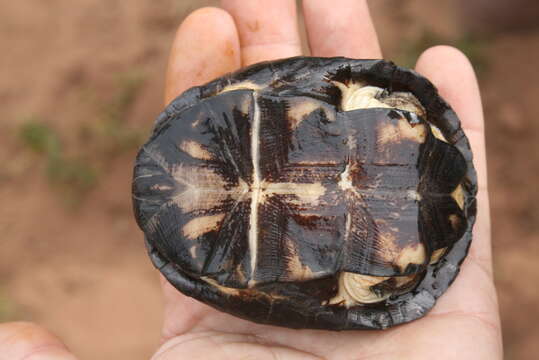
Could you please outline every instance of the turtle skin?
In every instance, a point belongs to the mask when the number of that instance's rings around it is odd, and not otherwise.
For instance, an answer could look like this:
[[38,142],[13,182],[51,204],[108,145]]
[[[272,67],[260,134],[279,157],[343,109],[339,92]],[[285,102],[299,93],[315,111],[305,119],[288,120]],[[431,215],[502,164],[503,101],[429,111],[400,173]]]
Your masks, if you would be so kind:
[[[185,294],[223,311],[255,322],[295,328],[338,330],[361,329],[383,329],[422,317],[430,310],[456,277],[470,245],[476,214],[477,181],[469,143],[454,112],[428,80],[413,71],[384,60],[357,60],[345,58],[297,57],[256,64],[186,91],[169,104],[157,120],[152,135],[136,157],[132,189],[135,218],[143,232],[151,260],[173,286]],[[419,115],[398,107],[373,107],[348,110],[343,108],[342,84],[380,87],[385,93],[408,92],[417,97],[423,112]],[[376,293],[389,295],[373,303],[347,304],[331,302],[339,291],[339,276],[343,273],[362,274],[386,279],[370,289]],[[407,277],[413,279],[403,285],[394,280]],[[409,261],[409,253],[421,253],[418,259]],[[461,201],[453,195],[458,187]]]

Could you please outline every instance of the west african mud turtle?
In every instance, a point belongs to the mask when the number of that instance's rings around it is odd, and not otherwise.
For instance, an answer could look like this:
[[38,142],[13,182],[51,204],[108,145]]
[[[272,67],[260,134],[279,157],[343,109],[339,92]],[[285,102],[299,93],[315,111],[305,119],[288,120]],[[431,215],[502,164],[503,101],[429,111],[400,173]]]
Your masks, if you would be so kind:
[[422,317],[455,278],[469,246],[475,216],[477,183],[469,144],[456,115],[429,81],[412,71],[382,60],[299,57],[254,65],[188,90],[173,101],[158,118],[152,136],[137,155],[133,181],[133,197],[136,220],[145,234],[150,257],[157,268],[180,291],[221,310],[252,321],[295,328],[348,329],[385,328]]

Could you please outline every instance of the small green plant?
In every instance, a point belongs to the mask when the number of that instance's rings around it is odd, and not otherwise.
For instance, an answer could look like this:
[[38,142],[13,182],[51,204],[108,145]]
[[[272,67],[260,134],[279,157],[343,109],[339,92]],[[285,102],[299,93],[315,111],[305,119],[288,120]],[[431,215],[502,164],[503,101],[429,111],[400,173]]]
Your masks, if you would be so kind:
[[79,141],[84,144],[77,156],[70,156],[66,154],[62,145],[61,139],[57,132],[43,121],[35,117],[30,118],[21,125],[19,136],[22,142],[27,148],[40,155],[46,159],[46,172],[49,182],[63,194],[68,203],[76,205],[82,200],[83,196],[98,183],[99,173],[96,169],[105,169],[110,165],[110,161],[114,156],[138,147],[142,143],[143,137],[142,131],[129,126],[127,119],[145,81],[145,75],[137,69],[121,73],[115,80],[115,92],[109,99],[98,104],[99,96],[91,89],[82,89],[81,100],[92,107],[91,111],[94,115],[94,121],[88,124],[80,124],[78,129]]
[[60,142],[58,137],[54,130],[47,125],[34,119],[29,119],[21,126],[20,133],[20,137],[24,145],[25,145],[33,151],[37,153],[49,155],[50,154],[58,154],[60,150]]
[[50,127],[43,122],[36,119],[32,118],[22,124],[19,132],[22,143],[31,150],[45,158],[46,162],[46,172],[49,182],[54,185],[69,197],[71,203],[73,199],[77,200],[96,185],[98,176],[96,171],[89,161],[86,161],[79,157],[68,157],[63,150],[59,135]]

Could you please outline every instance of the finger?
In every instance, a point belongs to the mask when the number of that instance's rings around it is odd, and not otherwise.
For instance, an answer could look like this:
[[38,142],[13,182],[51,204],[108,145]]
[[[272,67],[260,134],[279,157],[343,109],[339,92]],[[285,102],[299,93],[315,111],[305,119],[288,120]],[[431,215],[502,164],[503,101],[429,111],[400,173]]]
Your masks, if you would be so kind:
[[438,46],[426,50],[417,61],[416,70],[426,76],[437,86],[440,93],[453,108],[461,120],[463,128],[470,142],[474,156],[474,164],[478,173],[478,183],[479,187],[478,200],[478,215],[476,224],[474,228],[474,238],[471,245],[470,254],[487,273],[492,274],[491,244],[489,206],[487,191],[486,153],[484,135],[484,121],[479,90],[474,71],[468,59],[457,49],[447,46]]
[[[165,103],[168,103],[185,90],[193,86],[203,84],[226,73],[236,70],[241,64],[240,59],[239,40],[234,20],[226,11],[216,8],[202,8],[192,13],[183,21],[176,34],[171,51],[166,78],[165,97]],[[161,276],[165,307],[164,337],[169,336],[173,333],[180,333],[189,329],[193,320],[196,316],[196,307],[192,305],[193,300],[181,294],[175,289]]]
[[242,63],[248,65],[262,61],[277,59],[301,55],[301,45],[298,27],[295,0],[275,0],[271,1],[257,0],[223,0],[222,5],[233,17],[237,26],[240,39]]
[[182,92],[190,87],[202,84],[240,67],[239,41],[236,28],[233,20],[227,12],[221,9],[208,7],[200,9],[192,13],[183,21],[176,34],[170,54],[165,87],[165,103],[167,104]]
[[10,323],[0,324],[0,360],[28,360],[32,359],[49,360],[76,360],[75,356],[69,352],[65,345],[56,337],[46,330],[32,323],[18,322]]
[[188,332],[197,326],[200,320],[207,314],[215,310],[204,304],[196,300],[181,293],[166,280],[162,274],[160,277],[164,300],[164,319],[162,331],[162,341],[166,341],[175,336],[183,334]]
[[487,188],[486,155],[484,137],[484,122],[478,85],[472,66],[468,60],[461,52],[454,48],[445,46],[439,46],[428,49],[420,57],[416,65],[416,70],[430,79],[438,88],[442,96],[446,99],[456,112],[460,119],[464,130],[471,144],[474,157],[474,164],[477,171],[479,188],[478,199],[478,215],[474,230],[473,239],[468,257],[460,269],[460,274],[444,296],[439,299],[437,305],[429,315],[430,319],[437,318],[470,319],[477,325],[481,327],[488,336],[483,336],[483,339],[490,339],[492,347],[501,353],[501,337],[499,313],[495,288],[492,275],[491,240],[489,206]]
[[366,0],[338,0],[334,1],[320,0],[304,0],[303,5],[304,13],[310,47],[313,55],[325,57],[342,56],[361,59],[381,58],[382,56],[376,32],[370,16]]

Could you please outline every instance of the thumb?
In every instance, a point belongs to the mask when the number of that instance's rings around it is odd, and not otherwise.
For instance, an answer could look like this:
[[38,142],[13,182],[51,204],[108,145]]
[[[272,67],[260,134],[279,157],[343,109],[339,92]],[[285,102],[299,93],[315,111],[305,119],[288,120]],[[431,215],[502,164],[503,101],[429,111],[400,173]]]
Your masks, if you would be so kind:
[[75,356],[71,354],[65,345],[55,336],[43,328],[35,324],[26,322],[13,322],[11,323],[0,324],[0,360],[76,360]]

